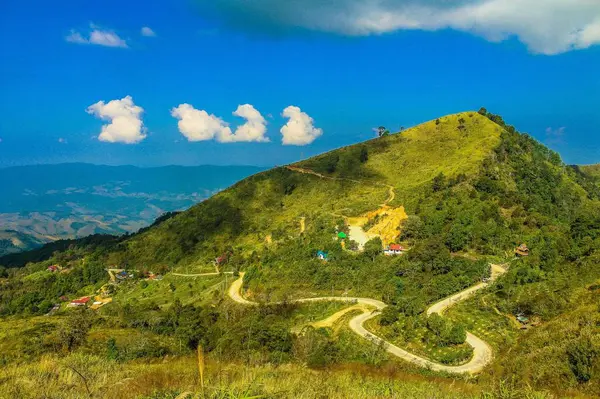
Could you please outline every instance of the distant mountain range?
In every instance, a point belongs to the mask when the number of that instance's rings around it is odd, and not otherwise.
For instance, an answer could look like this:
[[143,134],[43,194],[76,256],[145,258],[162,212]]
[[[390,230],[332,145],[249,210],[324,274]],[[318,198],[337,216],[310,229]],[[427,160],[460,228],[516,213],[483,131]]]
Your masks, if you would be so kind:
[[151,168],[140,168],[132,166],[105,166],[77,163],[65,164],[25,166],[0,168],[0,185],[2,192],[0,199],[0,255],[31,249],[42,244],[60,239],[75,238],[101,233],[117,234],[130,233],[148,225],[165,212],[183,210],[246,177],[266,169],[253,166],[197,166],[193,167],[171,166]]

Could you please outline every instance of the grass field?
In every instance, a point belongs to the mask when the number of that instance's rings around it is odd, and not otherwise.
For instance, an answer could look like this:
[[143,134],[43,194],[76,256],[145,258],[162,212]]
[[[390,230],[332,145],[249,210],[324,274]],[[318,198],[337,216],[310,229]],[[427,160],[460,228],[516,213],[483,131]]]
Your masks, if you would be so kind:
[[[221,293],[225,292],[227,286],[226,276],[181,277],[169,274],[159,281],[148,281],[147,286],[138,280],[128,281],[119,285],[117,293],[112,299],[117,303],[122,304],[132,301],[137,301],[141,303],[147,303],[152,302],[162,308],[171,304],[176,300],[179,299],[183,305],[192,304],[199,304],[206,300],[214,292]],[[227,279],[231,281],[231,275]]]

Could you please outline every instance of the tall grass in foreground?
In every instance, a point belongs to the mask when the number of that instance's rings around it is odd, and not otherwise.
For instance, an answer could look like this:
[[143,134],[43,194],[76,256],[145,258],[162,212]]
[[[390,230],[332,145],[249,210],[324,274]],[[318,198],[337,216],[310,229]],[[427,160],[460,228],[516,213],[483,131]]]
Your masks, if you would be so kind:
[[[97,398],[126,399],[130,398],[153,399],[166,398],[229,399],[288,398],[301,399],[326,398],[339,399],[343,398],[470,399],[502,399],[525,398],[534,399],[551,398],[551,396],[515,389],[510,383],[493,388],[491,393],[482,394],[481,389],[474,385],[457,380],[435,379],[426,380],[422,377],[406,374],[399,375],[384,369],[373,373],[360,369],[315,371],[294,365],[274,366],[252,366],[212,362],[204,356],[166,359],[149,362],[137,362],[121,363],[90,355],[77,353],[63,358],[46,356],[38,362],[18,365],[8,365],[0,369],[0,398],[59,398],[64,399]],[[197,367],[201,367],[203,376],[199,381]]]
[[201,345],[199,344],[197,348],[198,364],[199,376],[200,380],[200,384],[202,392],[202,395],[204,395],[204,376],[205,362],[203,349]]

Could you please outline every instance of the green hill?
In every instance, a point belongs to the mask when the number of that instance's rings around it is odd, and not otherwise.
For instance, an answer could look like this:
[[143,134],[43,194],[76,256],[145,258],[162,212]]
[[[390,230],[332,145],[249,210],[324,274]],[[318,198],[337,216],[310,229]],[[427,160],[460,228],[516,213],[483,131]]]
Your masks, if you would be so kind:
[[[600,207],[598,185],[584,172],[564,164],[556,154],[486,110],[447,116],[394,134],[335,150],[298,163],[256,174],[184,212],[164,218],[136,234],[118,238],[98,236],[11,258],[0,258],[0,264],[25,267],[0,271],[0,314],[8,332],[0,336],[4,365],[29,364],[23,373],[35,373],[39,356],[58,356],[55,364],[70,364],[86,354],[89,374],[101,380],[106,358],[118,362],[120,376],[129,373],[147,381],[165,397],[189,388],[163,368],[139,368],[135,359],[164,358],[189,359],[200,344],[213,368],[211,382],[221,374],[214,369],[228,364],[262,376],[263,387],[249,386],[247,394],[272,395],[276,388],[265,375],[270,365],[338,370],[337,381],[347,381],[345,372],[354,368],[368,384],[361,397],[387,396],[372,376],[387,373],[409,381],[397,388],[392,381],[386,389],[404,389],[405,397],[431,397],[433,392],[448,392],[456,397],[535,397],[574,395],[600,395],[597,286],[600,280]],[[296,297],[347,296],[378,299],[390,305],[367,326],[392,343],[438,363],[458,365],[468,361],[473,352],[465,342],[465,328],[483,338],[492,348],[496,359],[476,378],[453,377],[421,369],[392,357],[347,329],[348,314],[328,328],[313,329],[305,327],[344,308],[340,303],[300,304],[288,302]],[[129,270],[135,277],[113,287],[112,302],[88,315],[61,309],[55,316],[39,320],[61,296],[74,297],[93,294],[107,283],[106,267]],[[445,318],[428,317],[424,311],[432,303],[489,278],[489,262],[508,265],[508,273],[470,299],[451,308]],[[251,300],[281,303],[248,309],[227,300],[228,274],[197,275],[214,271],[217,256],[221,271],[244,272],[244,295]],[[360,244],[361,236],[382,231],[409,249],[403,257],[383,256],[379,237]],[[66,327],[92,325],[71,344]],[[514,248],[526,242],[530,256],[515,259]],[[147,270],[164,275],[162,281],[139,279]],[[300,384],[287,382],[283,397],[293,397]],[[67,273],[52,273],[45,269],[56,263],[68,269]],[[340,397],[356,395],[350,386],[340,386]],[[434,376],[437,385],[425,388],[419,383]],[[318,250],[327,253],[328,262],[317,259]],[[56,355],[58,347],[71,354],[65,357]],[[22,317],[32,321],[25,328]],[[241,377],[230,383],[239,387]]]
[[600,178],[600,164],[593,164],[591,165],[584,165],[578,166],[584,173],[594,178]]
[[[173,265],[186,264],[202,257],[206,261],[219,255],[231,246],[248,253],[262,248],[268,234],[276,240],[292,232],[297,233],[299,218],[338,214],[352,216],[376,209],[388,196],[387,184],[395,187],[396,195],[392,205],[414,209],[420,197],[426,194],[434,177],[442,173],[449,179],[462,179],[465,175],[476,176],[483,161],[500,142],[501,127],[474,112],[448,116],[419,126],[397,134],[337,150],[294,165],[333,177],[340,180],[321,179],[309,174],[299,173],[282,167],[255,175],[157,227],[127,241],[123,262],[134,265],[167,262]],[[366,159],[361,160],[361,153],[366,153]]]
[[16,231],[8,230],[0,230],[0,254],[8,254],[30,250],[43,244],[34,237]]

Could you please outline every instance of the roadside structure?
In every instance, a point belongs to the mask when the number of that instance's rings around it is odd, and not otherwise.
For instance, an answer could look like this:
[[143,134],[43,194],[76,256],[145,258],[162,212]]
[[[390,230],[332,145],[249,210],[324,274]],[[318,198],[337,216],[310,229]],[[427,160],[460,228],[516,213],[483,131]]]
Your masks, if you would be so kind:
[[384,254],[388,256],[401,255],[404,253],[405,249],[402,245],[398,244],[391,244],[384,250]]
[[68,307],[79,307],[86,306],[91,299],[91,298],[87,296],[72,300],[68,305]]

